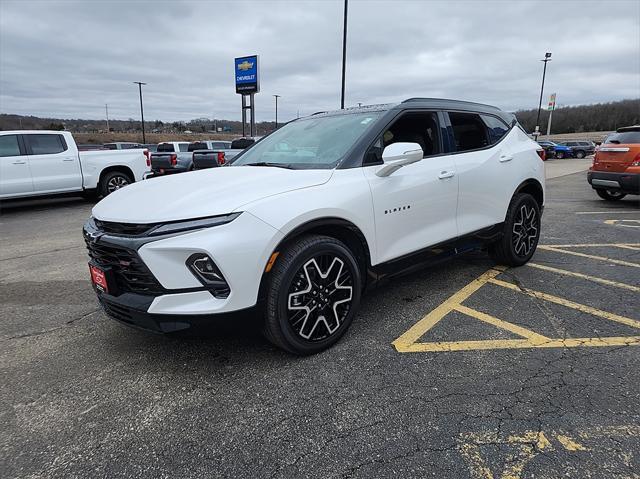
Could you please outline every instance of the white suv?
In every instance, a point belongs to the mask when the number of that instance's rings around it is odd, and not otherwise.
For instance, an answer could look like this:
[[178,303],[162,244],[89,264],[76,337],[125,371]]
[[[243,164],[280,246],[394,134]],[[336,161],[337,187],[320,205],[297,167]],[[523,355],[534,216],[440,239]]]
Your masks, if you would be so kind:
[[357,312],[362,292],[383,278],[471,249],[487,247],[492,258],[503,264],[515,266],[528,262],[537,247],[544,196],[543,152],[518,125],[513,115],[490,106],[459,101],[413,98],[398,104],[372,106],[317,114],[291,122],[248,148],[229,166],[136,183],[103,199],[83,228],[90,255],[91,278],[106,313],[123,323],[164,333],[184,329],[214,316],[256,307],[264,317],[264,331],[269,340],[288,351],[307,355],[328,348],[344,334]]

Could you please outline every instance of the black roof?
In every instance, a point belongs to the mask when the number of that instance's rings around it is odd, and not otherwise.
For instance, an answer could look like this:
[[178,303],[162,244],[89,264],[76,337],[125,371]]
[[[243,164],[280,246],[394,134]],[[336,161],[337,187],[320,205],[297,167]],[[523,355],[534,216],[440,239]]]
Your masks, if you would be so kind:
[[318,112],[312,116],[328,116],[373,111],[404,110],[412,109],[416,108],[427,109],[485,113],[499,116],[505,121],[510,124],[515,120],[515,116],[511,113],[505,112],[494,106],[472,102],[459,100],[432,98],[424,98],[417,97],[407,99],[399,103],[365,105],[358,107],[352,107],[341,110]]

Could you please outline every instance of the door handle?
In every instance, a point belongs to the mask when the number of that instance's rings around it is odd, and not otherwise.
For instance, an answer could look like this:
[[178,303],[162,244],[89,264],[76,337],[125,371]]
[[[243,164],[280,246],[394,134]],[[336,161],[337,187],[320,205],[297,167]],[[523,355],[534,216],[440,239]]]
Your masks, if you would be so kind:
[[63,161],[68,162],[76,161],[75,160],[75,158],[64,158]]
[[453,171],[442,171],[438,176],[439,179],[445,179],[453,177],[455,174],[455,172]]
[[18,165],[22,164],[26,164],[26,161],[22,161],[19,160],[15,161],[14,160],[13,164]]
[[507,162],[513,160],[513,156],[507,155],[502,155],[499,160],[501,162]]

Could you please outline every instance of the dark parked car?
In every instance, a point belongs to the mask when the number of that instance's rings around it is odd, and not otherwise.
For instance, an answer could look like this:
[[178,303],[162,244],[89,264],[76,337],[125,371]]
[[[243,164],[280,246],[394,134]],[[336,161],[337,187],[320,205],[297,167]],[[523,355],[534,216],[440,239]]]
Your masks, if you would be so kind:
[[569,147],[562,144],[558,144],[551,141],[538,141],[538,144],[545,150],[546,158],[558,158],[556,159],[570,158],[574,156],[573,150]]
[[571,148],[575,157],[581,159],[588,155],[594,154],[596,145],[590,141],[566,141],[557,143],[560,145],[563,145]]

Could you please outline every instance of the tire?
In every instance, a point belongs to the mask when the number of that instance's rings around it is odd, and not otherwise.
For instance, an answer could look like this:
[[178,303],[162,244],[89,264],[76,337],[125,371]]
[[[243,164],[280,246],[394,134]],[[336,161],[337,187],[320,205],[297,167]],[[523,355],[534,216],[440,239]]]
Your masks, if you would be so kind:
[[558,159],[563,159],[564,157],[564,152],[556,152],[555,154],[555,158]]
[[101,197],[105,197],[114,191],[130,184],[133,182],[132,178],[127,174],[123,172],[119,171],[112,171],[103,175],[98,186],[98,191]]
[[528,262],[535,252],[539,240],[541,215],[539,206],[532,195],[524,193],[516,193],[511,201],[507,213],[502,238],[489,246],[489,256],[498,263],[509,266],[520,266]]
[[270,273],[267,285],[267,296],[263,332],[267,339],[275,345],[293,354],[308,355],[317,353],[328,348],[337,342],[350,326],[358,309],[362,287],[360,268],[352,252],[343,243],[332,237],[317,235],[307,235],[296,239],[281,251]]
[[626,196],[626,194],[618,191],[614,191],[602,189],[595,189],[596,193],[603,199],[609,201],[618,201],[622,199]]
[[580,150],[579,150],[575,152],[575,157],[579,159],[581,159],[585,158],[586,154],[584,151]]

